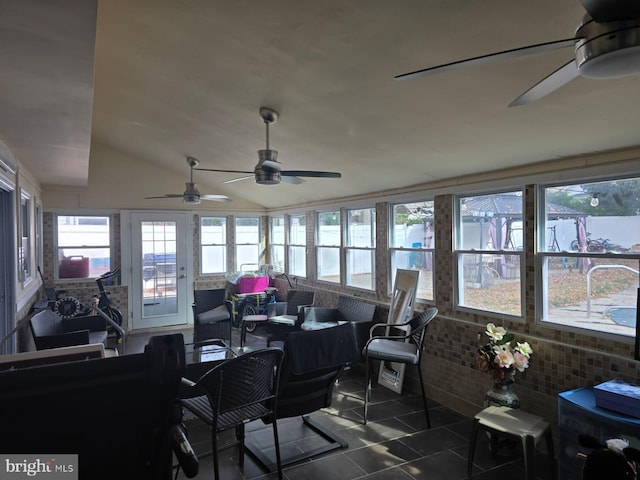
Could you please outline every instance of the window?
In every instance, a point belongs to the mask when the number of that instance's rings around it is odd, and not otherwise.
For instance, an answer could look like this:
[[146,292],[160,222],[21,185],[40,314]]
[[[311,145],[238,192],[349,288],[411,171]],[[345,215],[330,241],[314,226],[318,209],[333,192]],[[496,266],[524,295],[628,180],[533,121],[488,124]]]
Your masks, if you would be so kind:
[[288,274],[302,277],[306,277],[306,217],[303,213],[302,215],[289,215],[288,257]]
[[407,203],[391,205],[391,215],[389,239],[391,270],[391,279],[394,279],[398,268],[403,269],[416,270],[420,272],[418,287],[417,299],[434,300],[433,281],[434,223],[434,209],[433,200],[423,202]]
[[523,317],[521,270],[523,264],[522,225],[523,199],[522,190],[474,196],[456,197],[455,253],[457,269],[457,300],[459,306],[506,315]]
[[56,215],[57,225],[56,238],[58,259],[57,266],[57,278],[64,279],[95,278],[110,270],[110,220],[108,216],[78,216]]
[[604,332],[633,337],[635,333],[638,283],[640,267],[640,178],[626,178],[587,183],[544,186],[540,189],[541,208],[538,245],[541,276],[540,299],[541,307],[541,321],[599,332]]
[[42,267],[43,263],[43,251],[42,253],[43,245],[42,230],[43,224],[42,207],[40,203],[36,201],[35,208],[35,242],[36,254],[35,256],[37,267]]
[[228,267],[228,260],[227,256],[228,252],[227,237],[227,217],[203,217],[200,218],[200,248],[201,252],[200,259],[200,273],[204,275],[211,274],[220,274],[227,273]]
[[272,265],[275,272],[285,272],[285,216],[277,216],[275,217],[270,217],[270,262]]
[[260,263],[260,243],[261,239],[260,222],[259,217],[236,217],[235,221],[236,271],[247,271],[258,270]]
[[317,279],[328,282],[340,283],[340,270],[341,226],[340,210],[326,212],[319,212],[317,215]]
[[31,196],[23,190],[21,192],[21,202],[20,219],[21,243],[18,250],[18,260],[20,268],[20,279],[24,282],[26,282],[32,278],[33,270],[32,271],[31,244],[31,221],[32,217],[31,210]]
[[374,208],[354,209],[346,210],[346,246],[345,250],[346,260],[346,285],[371,290],[375,289],[375,257],[376,235],[376,217]]

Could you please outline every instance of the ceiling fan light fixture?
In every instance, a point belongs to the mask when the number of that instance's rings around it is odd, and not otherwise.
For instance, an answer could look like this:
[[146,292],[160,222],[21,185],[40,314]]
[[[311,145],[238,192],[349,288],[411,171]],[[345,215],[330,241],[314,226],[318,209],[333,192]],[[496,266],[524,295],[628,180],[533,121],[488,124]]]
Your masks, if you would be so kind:
[[183,198],[183,203],[188,204],[200,204],[200,196],[198,195],[185,195]]
[[576,36],[585,36],[576,45],[576,63],[581,75],[587,78],[598,79],[616,78],[638,73],[640,69],[640,21],[626,21],[610,22],[602,24],[594,22],[587,17],[584,24],[580,26],[576,32]]
[[265,171],[261,169],[255,169],[255,180],[257,184],[264,185],[278,185],[281,181],[281,176],[280,172],[273,172]]

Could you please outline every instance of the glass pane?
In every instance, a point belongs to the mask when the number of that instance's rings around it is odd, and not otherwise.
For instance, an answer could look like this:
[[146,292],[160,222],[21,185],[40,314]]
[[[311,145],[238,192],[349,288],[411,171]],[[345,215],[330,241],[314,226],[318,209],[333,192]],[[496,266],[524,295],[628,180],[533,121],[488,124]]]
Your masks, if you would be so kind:
[[459,198],[459,225],[457,231],[457,248],[464,250],[483,250],[487,251],[504,250],[522,250],[522,193],[518,192],[500,193],[478,196]]
[[285,268],[284,259],[284,255],[285,247],[282,245],[275,245],[271,247],[271,263],[273,266],[274,271],[279,272],[284,272],[284,266]]
[[236,245],[236,271],[256,271],[259,267],[259,245]]
[[289,244],[294,245],[306,245],[306,217],[303,215],[293,215],[290,217],[289,236]]
[[255,217],[240,217],[236,219],[236,244],[259,244],[260,238],[259,218]]
[[397,268],[403,269],[416,270],[420,271],[418,287],[417,298],[428,300],[433,300],[433,269],[432,271],[433,260],[431,251],[409,251],[391,250],[391,259],[392,271],[391,278],[395,278]]
[[350,249],[346,251],[346,281],[347,285],[372,290],[375,286],[375,281],[374,260],[375,252],[371,250],[354,250]]
[[110,239],[109,216],[69,216],[57,215],[58,278],[95,278],[110,270]]
[[58,250],[58,268],[59,278],[95,278],[109,271],[110,269],[110,248],[64,248]]
[[459,304],[463,306],[510,315],[521,316],[521,296],[520,255],[466,254],[459,254],[458,262],[459,280]]
[[637,294],[639,285],[640,259],[616,259],[597,257],[567,257],[553,255],[545,258],[544,264],[547,275],[547,292],[544,302],[545,314],[543,320],[555,323],[593,330],[619,334],[631,337],[635,336],[637,301]]
[[178,309],[177,302],[177,269],[176,261],[177,243],[176,239],[177,231],[176,222],[167,221],[165,222],[141,222],[142,233],[141,237],[142,249],[142,285],[144,308],[142,317],[154,316],[165,314],[176,314]]
[[285,242],[284,217],[282,216],[280,217],[273,217],[270,219],[271,231],[271,244],[284,244]]
[[201,217],[201,227],[200,231],[201,237],[201,243],[204,245],[225,245],[227,241],[226,238],[226,218],[222,217]]
[[433,248],[433,227],[434,223],[433,210],[433,201],[410,203],[394,205],[392,209],[392,220],[390,223],[390,240],[389,242],[391,247],[420,248],[420,247]]
[[340,252],[339,248],[328,248],[318,247],[317,270],[318,268],[317,278],[324,281],[338,283],[340,282],[340,260],[339,256]]
[[289,249],[289,274],[304,277],[306,277],[306,247],[296,246],[290,246]]
[[347,210],[347,246],[354,247],[375,247],[375,209],[357,209],[357,210]]
[[630,251],[640,251],[640,195],[640,179],[626,179],[594,183],[551,187],[544,189],[545,197],[545,220],[544,237],[539,250],[548,252],[569,251],[587,253],[624,253]]
[[227,270],[227,246],[216,246],[206,245],[201,248],[201,274],[225,273]]
[[335,211],[333,212],[326,212],[318,213],[318,223],[317,230],[318,244],[326,246],[340,246],[341,243],[340,238],[340,211]]

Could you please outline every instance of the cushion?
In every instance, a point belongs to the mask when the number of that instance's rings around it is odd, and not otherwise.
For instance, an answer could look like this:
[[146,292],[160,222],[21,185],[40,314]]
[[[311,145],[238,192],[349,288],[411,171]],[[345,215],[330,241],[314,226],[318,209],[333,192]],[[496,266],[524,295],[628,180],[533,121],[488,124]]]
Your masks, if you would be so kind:
[[210,310],[197,314],[196,321],[201,324],[213,323],[230,319],[230,315],[228,310],[225,305],[221,305]]
[[89,343],[92,344],[103,344],[106,346],[108,334],[106,330],[105,331],[89,332]]
[[396,361],[403,363],[417,364],[419,357],[417,350],[416,345],[412,343],[401,341],[385,339],[374,339],[367,346],[369,357],[381,360]]
[[269,317],[268,320],[271,323],[291,326],[295,326],[297,320],[297,316],[291,315],[277,315],[279,316]]

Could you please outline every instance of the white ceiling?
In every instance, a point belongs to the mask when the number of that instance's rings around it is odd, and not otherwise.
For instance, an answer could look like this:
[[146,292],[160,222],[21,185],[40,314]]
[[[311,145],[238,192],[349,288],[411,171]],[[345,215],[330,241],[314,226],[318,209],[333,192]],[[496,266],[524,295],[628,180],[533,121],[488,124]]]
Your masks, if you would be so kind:
[[[98,4],[91,140],[175,172],[178,187],[186,179],[186,155],[197,157],[204,168],[252,170],[257,161],[257,150],[265,147],[264,127],[257,113],[260,106],[270,106],[282,114],[271,130],[271,147],[277,150],[284,169],[341,171],[343,179],[309,179],[302,185],[257,186],[251,181],[222,184],[238,174],[196,172],[202,193],[222,193],[273,208],[391,189],[546,160],[639,145],[640,76],[608,80],[577,79],[534,104],[512,108],[506,106],[528,88],[573,57],[573,48],[569,48],[406,81],[394,81],[394,75],[459,59],[532,44],[572,37],[585,11],[577,0],[516,1],[512,0],[371,0],[363,3],[350,0],[278,0],[274,2],[201,0],[101,0]],[[0,137],[43,184],[80,185],[87,181],[87,104],[78,99],[91,90],[86,71],[92,43],[90,2],[86,0],[0,0],[0,82]],[[55,55],[46,45],[61,47]]]

